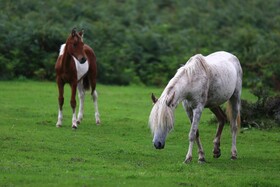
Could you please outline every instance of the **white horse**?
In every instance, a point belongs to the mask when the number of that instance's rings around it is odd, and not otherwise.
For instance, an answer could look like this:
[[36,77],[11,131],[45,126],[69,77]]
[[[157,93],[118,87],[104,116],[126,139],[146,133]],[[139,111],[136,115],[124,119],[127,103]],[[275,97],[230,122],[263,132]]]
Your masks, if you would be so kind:
[[152,98],[154,105],[151,111],[149,119],[149,123],[153,136],[153,142],[156,149],[164,149],[165,141],[167,135],[174,125],[174,111],[178,104],[182,102],[184,108],[191,122],[191,128],[189,134],[189,146],[185,161],[186,164],[192,160],[192,152],[194,141],[196,140],[198,146],[199,162],[205,162],[205,158],[203,148],[199,136],[198,126],[201,115],[204,108],[209,108],[215,115],[219,123],[214,141],[214,147],[213,152],[215,159],[221,156],[220,146],[220,141],[222,130],[227,119],[225,114],[219,106],[228,100],[227,111],[228,116],[231,126],[232,138],[231,159],[237,159],[236,139],[238,127],[240,122],[240,101],[242,86],[242,69],[239,61],[237,57],[229,53],[221,51],[222,52],[216,52],[204,57],[200,54],[193,56],[185,65],[178,69],[174,77],[171,79],[158,100],[152,93]]

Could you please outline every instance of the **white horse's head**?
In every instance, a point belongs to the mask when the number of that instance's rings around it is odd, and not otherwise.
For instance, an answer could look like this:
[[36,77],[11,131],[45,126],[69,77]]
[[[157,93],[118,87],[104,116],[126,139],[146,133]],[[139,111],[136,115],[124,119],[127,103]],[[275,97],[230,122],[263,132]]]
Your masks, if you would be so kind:
[[156,149],[163,149],[165,145],[165,140],[169,131],[173,128],[174,124],[174,110],[175,108],[172,102],[174,98],[175,93],[170,97],[161,97],[160,99],[156,99],[156,98],[152,93],[152,98],[154,105],[151,111],[149,119],[149,123],[151,131],[153,135],[153,142]]

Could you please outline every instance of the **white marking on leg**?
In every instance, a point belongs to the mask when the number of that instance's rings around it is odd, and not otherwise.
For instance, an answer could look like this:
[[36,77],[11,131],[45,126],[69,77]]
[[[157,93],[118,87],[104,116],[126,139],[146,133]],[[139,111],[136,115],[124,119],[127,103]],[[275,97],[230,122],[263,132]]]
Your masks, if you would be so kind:
[[83,81],[79,82],[77,88],[78,86],[78,93],[80,102],[79,103],[79,107],[78,118],[77,123],[80,124],[83,118],[84,106],[85,91],[83,87],[83,82],[81,82]]
[[76,130],[77,126],[76,113],[76,112],[75,108],[72,115],[72,128],[75,128]]
[[96,89],[93,93],[92,97],[93,97],[94,106],[95,110],[95,116],[96,124],[99,125],[101,123],[100,118],[98,107],[98,95]]
[[62,126],[63,114],[62,110],[59,109],[58,114],[58,120],[56,124],[57,127],[61,127]]

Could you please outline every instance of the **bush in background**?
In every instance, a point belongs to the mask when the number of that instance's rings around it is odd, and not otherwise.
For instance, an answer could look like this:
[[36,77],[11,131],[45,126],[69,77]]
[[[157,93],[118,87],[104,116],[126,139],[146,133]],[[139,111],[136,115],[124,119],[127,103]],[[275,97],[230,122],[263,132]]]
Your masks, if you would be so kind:
[[167,84],[168,80],[175,74],[176,70],[192,56],[198,53],[205,55],[220,50],[224,50],[233,53],[240,59],[244,72],[244,85],[249,87],[258,84],[267,85],[272,88],[280,90],[280,50],[279,46],[280,40],[280,15],[279,8],[280,4],[278,0],[264,1],[260,0],[250,1],[237,0],[229,3],[222,1],[184,1],[178,0],[156,1],[150,0],[144,1],[100,0],[94,1],[86,0],[78,3],[72,0],[63,0],[58,2],[53,0],[47,1],[24,0],[14,1],[5,0],[0,2],[1,7],[0,22],[0,79],[4,80],[24,77],[29,79],[54,80],[54,66],[60,45],[64,42],[73,27],[85,28],[85,42],[94,48],[97,58],[99,72],[98,81],[105,84],[127,85],[132,83],[139,84],[162,86]]

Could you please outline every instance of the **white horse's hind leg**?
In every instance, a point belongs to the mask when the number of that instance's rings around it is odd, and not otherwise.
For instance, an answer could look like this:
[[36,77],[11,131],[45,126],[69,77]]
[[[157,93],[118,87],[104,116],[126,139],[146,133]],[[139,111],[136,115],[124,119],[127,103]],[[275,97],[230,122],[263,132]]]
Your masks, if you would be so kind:
[[78,86],[78,93],[80,102],[79,103],[79,110],[77,124],[80,124],[83,118],[84,106],[85,90],[83,86],[83,82],[81,82],[83,81],[79,82],[77,88]]
[[238,128],[239,119],[240,101],[240,95],[236,93],[234,93],[234,94],[230,99],[228,103],[227,113],[228,113],[230,120],[231,128],[232,138],[231,159],[235,160],[236,158],[237,160],[237,155],[236,140]]
[[95,117],[97,126],[98,125],[101,123],[100,119],[99,115],[100,117],[98,109],[98,95],[96,90],[95,90],[92,95],[94,104],[95,112]]
[[225,123],[227,119],[225,114],[222,109],[218,106],[219,107],[210,108],[210,109],[215,115],[218,121],[218,127],[217,129],[215,138],[213,142],[214,143],[213,156],[215,158],[219,158],[221,156],[220,143],[221,136],[223,129]]

